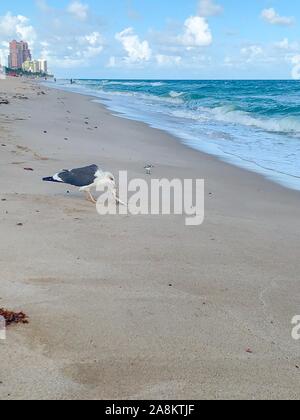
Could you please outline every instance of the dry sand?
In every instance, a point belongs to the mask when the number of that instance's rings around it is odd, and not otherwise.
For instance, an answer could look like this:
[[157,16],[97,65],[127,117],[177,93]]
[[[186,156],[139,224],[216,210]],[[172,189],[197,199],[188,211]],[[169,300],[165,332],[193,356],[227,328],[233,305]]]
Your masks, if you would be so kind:
[[[257,175],[231,166],[185,147],[169,135],[141,124],[113,116],[102,106],[92,102],[91,98],[44,88],[30,82],[0,81],[0,97],[7,96],[11,103],[0,107],[0,269],[0,307],[25,311],[30,317],[30,325],[10,327],[7,340],[0,343],[0,399],[205,399],[300,398],[300,343],[291,339],[291,318],[300,312],[299,193],[278,186]],[[82,166],[96,162],[111,171],[128,169],[131,177],[145,177],[144,164],[155,164],[154,177],[204,178],[206,182],[206,218],[203,227],[186,228],[183,217],[128,216],[100,217],[90,203],[86,202],[78,191],[62,185],[42,183],[41,178],[65,167]],[[17,92],[29,99],[13,98]]]

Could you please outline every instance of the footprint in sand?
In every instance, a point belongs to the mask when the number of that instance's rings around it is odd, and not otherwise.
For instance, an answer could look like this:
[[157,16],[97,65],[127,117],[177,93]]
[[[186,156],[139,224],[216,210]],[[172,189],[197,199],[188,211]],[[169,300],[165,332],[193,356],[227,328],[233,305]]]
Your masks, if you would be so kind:
[[16,146],[17,148],[18,149],[27,153],[28,152],[30,152],[30,149],[26,147],[18,145]]
[[[16,145],[17,149],[25,153],[32,153],[35,159],[43,161],[47,161],[50,159],[45,157],[44,157],[35,152],[29,148],[24,146]],[[13,151],[12,153],[17,153],[17,151]]]
[[45,157],[38,155],[40,154],[34,153],[34,155],[35,159],[43,161],[47,161],[50,159]]

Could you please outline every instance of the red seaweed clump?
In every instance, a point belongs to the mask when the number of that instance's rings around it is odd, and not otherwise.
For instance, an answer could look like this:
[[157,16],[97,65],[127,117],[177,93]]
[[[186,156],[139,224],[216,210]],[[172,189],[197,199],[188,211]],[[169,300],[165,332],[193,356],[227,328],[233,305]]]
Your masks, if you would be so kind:
[[28,318],[26,314],[22,312],[17,313],[15,312],[6,310],[2,308],[1,310],[0,308],[0,316],[4,318],[6,322],[6,325],[9,326],[12,324],[27,324],[29,323]]

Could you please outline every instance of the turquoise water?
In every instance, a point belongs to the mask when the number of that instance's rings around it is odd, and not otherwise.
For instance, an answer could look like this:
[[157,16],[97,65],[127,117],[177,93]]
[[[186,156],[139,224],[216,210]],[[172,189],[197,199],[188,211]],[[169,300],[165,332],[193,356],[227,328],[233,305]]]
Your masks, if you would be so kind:
[[163,129],[175,135],[190,147],[215,155],[231,163],[262,174],[274,181],[294,189],[300,190],[300,81],[169,81],[103,80],[76,80],[76,84],[71,86],[69,81],[59,81],[58,86],[85,94],[92,94],[112,110],[129,118],[145,122],[156,128]]

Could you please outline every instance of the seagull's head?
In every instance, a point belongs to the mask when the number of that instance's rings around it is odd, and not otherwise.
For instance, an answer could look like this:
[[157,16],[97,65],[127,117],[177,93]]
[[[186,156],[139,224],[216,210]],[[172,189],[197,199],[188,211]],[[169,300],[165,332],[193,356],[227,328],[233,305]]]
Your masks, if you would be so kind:
[[115,178],[113,174],[109,172],[105,172],[104,175],[105,177],[114,182],[115,182]]
[[113,174],[109,172],[105,172],[101,177],[97,178],[96,182],[96,186],[106,186],[110,187],[115,190],[116,188],[116,182],[115,178]]
[[105,175],[105,179],[106,179],[108,183],[110,183],[114,186],[116,185],[116,181],[114,175],[112,173],[108,172],[107,172],[103,175]]

